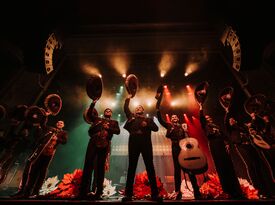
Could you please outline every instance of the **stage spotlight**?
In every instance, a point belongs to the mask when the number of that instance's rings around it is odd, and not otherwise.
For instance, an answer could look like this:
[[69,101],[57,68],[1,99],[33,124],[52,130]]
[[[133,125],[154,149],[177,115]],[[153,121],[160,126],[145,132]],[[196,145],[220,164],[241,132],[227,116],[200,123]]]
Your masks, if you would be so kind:
[[188,72],[185,72],[184,76],[187,77],[189,75]]
[[125,73],[121,76],[124,78],[128,77],[127,76]]
[[99,77],[102,78],[102,76],[103,75],[99,74]]
[[177,105],[177,102],[176,101],[172,101],[171,104],[172,108],[173,107]]
[[113,108],[118,104],[116,102],[112,102],[111,105],[112,109]]
[[174,65],[175,63],[175,57],[172,53],[168,51],[164,51],[162,55],[159,63],[158,68],[160,72],[160,76],[163,77],[169,72]]
[[167,89],[167,85],[162,86],[165,88],[163,89]]
[[150,107],[152,106],[152,102],[148,100],[147,102],[147,106]]

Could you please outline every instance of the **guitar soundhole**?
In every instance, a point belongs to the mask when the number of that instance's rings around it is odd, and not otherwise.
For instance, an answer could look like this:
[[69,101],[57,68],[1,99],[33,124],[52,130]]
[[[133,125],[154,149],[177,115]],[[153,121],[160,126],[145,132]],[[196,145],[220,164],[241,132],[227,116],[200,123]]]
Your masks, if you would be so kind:
[[189,143],[187,144],[186,145],[187,150],[188,149],[192,149],[193,147],[193,145]]

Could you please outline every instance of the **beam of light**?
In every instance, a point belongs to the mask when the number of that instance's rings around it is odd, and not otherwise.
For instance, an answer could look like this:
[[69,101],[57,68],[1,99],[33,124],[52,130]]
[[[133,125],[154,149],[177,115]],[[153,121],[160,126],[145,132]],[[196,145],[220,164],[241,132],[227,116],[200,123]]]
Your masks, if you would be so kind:
[[125,51],[117,50],[119,51],[111,51],[113,54],[109,56],[109,59],[110,63],[115,70],[124,78],[126,78],[126,74],[129,67],[129,58]]
[[206,48],[202,48],[200,52],[193,54],[190,57],[189,55],[188,63],[186,65],[184,73],[186,73],[183,75],[187,76],[195,72],[201,68],[208,60],[208,52]]
[[164,77],[168,72],[174,65],[175,63],[175,59],[173,55],[169,52],[165,51],[162,55],[161,60],[160,58],[160,62],[158,66],[158,67],[160,74],[161,77]]
[[184,115],[184,120],[188,125],[189,121],[189,120],[186,114],[184,112],[183,117]]
[[197,111],[197,107],[198,105],[195,99],[194,94],[194,88],[189,85],[186,85],[187,95],[186,94],[186,99],[188,103],[188,110],[193,113],[196,111]]
[[170,105],[171,100],[172,100],[171,96],[171,92],[169,90],[168,86],[166,85],[165,84],[163,92],[164,94],[164,100],[166,100]]
[[92,65],[87,63],[88,64],[83,64],[81,69],[82,69],[83,72],[88,75],[97,75],[101,77],[102,79],[102,77],[98,68]]
[[120,86],[119,91],[122,95],[124,88],[123,86]]
[[191,62],[187,64],[185,70],[184,76],[186,76],[186,77],[198,70],[199,70],[199,64],[196,62]]
[[192,95],[193,94],[193,90],[190,85],[186,85],[187,93],[188,95]]
[[166,122],[171,123],[170,117],[167,113],[165,116],[166,120]]

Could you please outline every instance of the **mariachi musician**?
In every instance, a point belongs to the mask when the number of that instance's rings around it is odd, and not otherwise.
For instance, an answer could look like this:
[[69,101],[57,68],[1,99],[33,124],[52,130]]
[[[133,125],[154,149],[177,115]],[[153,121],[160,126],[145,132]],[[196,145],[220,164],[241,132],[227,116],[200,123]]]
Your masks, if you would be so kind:
[[40,139],[35,149],[29,157],[26,162],[19,188],[18,192],[11,197],[16,198],[27,198],[31,196],[39,196],[39,191],[43,184],[46,176],[50,163],[54,156],[58,145],[61,144],[65,144],[67,141],[68,135],[67,131],[63,130],[64,125],[64,121],[57,121],[55,127],[47,127],[46,125],[49,115],[56,116],[60,112],[62,105],[62,101],[59,95],[55,94],[51,94],[46,97],[44,102],[46,109],[36,106],[30,106],[27,110],[25,114],[28,121],[34,125],[40,127]]
[[[209,149],[211,153],[217,173],[218,174],[223,191],[228,194],[233,199],[244,199],[240,185],[236,174],[234,168],[231,158],[229,154],[226,150],[226,137],[217,124],[213,122],[213,119],[209,115],[205,115],[203,111],[203,105],[207,97],[209,84],[207,82],[203,82],[197,86],[194,93],[196,101],[198,102],[200,109],[199,113],[201,126],[205,132],[206,136],[207,136]],[[226,97],[222,96],[222,99],[228,101],[232,97],[230,91]]]
[[159,202],[163,200],[159,193],[156,182],[156,177],[155,170],[153,162],[153,154],[151,136],[151,131],[158,132],[158,127],[154,121],[150,118],[144,116],[144,110],[143,106],[139,105],[135,108],[135,112],[133,114],[129,108],[130,99],[134,97],[138,88],[138,79],[134,74],[130,74],[125,81],[125,86],[129,95],[125,100],[124,107],[124,111],[126,115],[127,120],[124,127],[129,133],[129,140],[128,144],[129,160],[126,185],[125,191],[125,195],[122,199],[123,202],[132,200],[133,192],[133,187],[136,170],[137,165],[140,154],[142,155],[148,176],[150,184],[151,190],[151,200]]
[[[90,137],[89,144],[88,143],[85,159],[82,178],[80,188],[79,198],[84,199],[100,200],[103,193],[103,185],[105,173],[105,164],[110,148],[110,143],[112,138],[114,134],[119,134],[120,132],[118,121],[111,119],[112,115],[112,111],[109,107],[104,110],[104,114],[102,118],[98,116],[96,109],[94,108],[97,101],[101,96],[102,92],[102,79],[98,76],[91,76],[87,82],[86,86],[86,90],[89,97],[93,100],[89,108],[86,113],[84,118],[89,119],[91,125],[88,132]],[[95,194],[91,196],[89,195],[93,171],[97,172],[96,173],[96,192]],[[95,164],[95,160],[96,162],[96,167]]]
[[[33,145],[32,141],[37,141],[37,137],[39,134],[37,127],[33,126],[29,123],[27,121],[25,117],[25,113],[28,107],[25,105],[18,105],[9,111],[7,115],[7,120],[9,125],[6,129],[2,131],[3,139],[3,150],[1,154],[0,163],[0,184],[4,182],[9,171],[13,164],[23,152],[30,148],[31,150]],[[33,136],[31,130],[34,129]]]
[[[269,149],[269,145],[264,141],[260,138],[255,141],[253,137],[253,129],[249,128],[252,124],[248,122],[245,126],[245,123],[241,122],[236,118],[231,110],[227,109],[226,108],[227,112],[225,118],[225,125],[228,135],[228,140],[231,146],[230,151],[231,155],[236,155],[236,158],[233,162],[239,175],[243,175],[244,170],[246,177],[259,192],[260,197],[266,198],[266,197],[270,198],[274,196],[274,180],[271,175],[268,164],[262,152],[262,149]],[[255,106],[250,106],[255,99],[256,98],[252,97],[247,100],[244,105],[246,112],[250,113],[250,107],[253,112],[259,108],[255,109]],[[240,171],[238,162],[240,162],[245,169],[241,170]],[[262,148],[258,147],[257,144],[258,143]],[[220,99],[221,105],[223,103]]]
[[[187,124],[185,123],[179,123],[179,118],[177,115],[173,114],[171,117],[171,124],[170,122],[166,122],[162,117],[160,110],[160,105],[162,100],[163,92],[163,86],[161,85],[158,89],[155,97],[157,100],[156,108],[157,110],[157,117],[160,124],[167,129],[166,136],[168,138],[171,140],[172,149],[172,153],[174,169],[174,173],[175,191],[177,193],[176,197],[176,201],[182,199],[181,186],[181,173],[182,169],[178,159],[181,151],[180,142],[183,139],[187,137]],[[192,185],[194,191],[194,195],[195,199],[201,199],[201,195],[197,181],[196,176],[191,170],[186,170],[183,172],[187,172],[188,175]]]

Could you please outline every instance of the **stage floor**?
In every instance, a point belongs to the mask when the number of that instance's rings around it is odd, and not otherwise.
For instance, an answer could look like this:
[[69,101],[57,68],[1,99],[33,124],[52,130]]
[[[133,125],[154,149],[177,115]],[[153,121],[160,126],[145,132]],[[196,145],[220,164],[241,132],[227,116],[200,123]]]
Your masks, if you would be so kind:
[[[86,200],[42,200],[38,199],[16,200],[8,198],[1,198],[0,200],[0,204],[7,204],[11,205],[20,204],[37,205],[46,204],[68,204],[66,205],[73,204],[71,205],[80,204],[113,204],[111,205],[120,204],[152,204],[157,203],[157,202],[146,200],[136,200],[128,202],[123,202],[122,203],[120,199],[112,199],[96,201]],[[241,203],[243,205],[249,204],[250,205],[256,204],[258,205],[263,204],[268,205],[275,204],[275,200],[264,200],[260,199],[262,200],[165,200],[161,203],[167,204],[184,203],[185,205],[204,204],[214,204],[218,205],[231,204]]]

